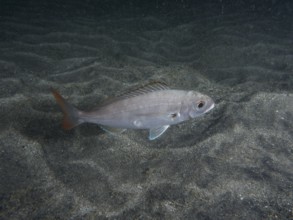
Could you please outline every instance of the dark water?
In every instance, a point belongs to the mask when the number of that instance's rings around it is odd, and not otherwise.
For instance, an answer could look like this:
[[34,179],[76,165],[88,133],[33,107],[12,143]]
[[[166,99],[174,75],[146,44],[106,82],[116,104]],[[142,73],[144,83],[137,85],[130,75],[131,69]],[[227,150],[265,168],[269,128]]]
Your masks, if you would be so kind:
[[[293,219],[293,13],[292,1],[192,1],[61,1],[15,1],[0,1],[0,176],[0,219]],[[56,88],[72,103],[82,109],[91,109],[105,99],[130,87],[144,83],[151,80],[163,80],[173,88],[196,90],[212,97],[216,103],[215,108],[203,117],[173,126],[157,140],[149,142],[146,130],[129,130],[119,135],[110,135],[95,125],[86,124],[66,132],[60,127],[62,115],[50,92],[50,87]]]

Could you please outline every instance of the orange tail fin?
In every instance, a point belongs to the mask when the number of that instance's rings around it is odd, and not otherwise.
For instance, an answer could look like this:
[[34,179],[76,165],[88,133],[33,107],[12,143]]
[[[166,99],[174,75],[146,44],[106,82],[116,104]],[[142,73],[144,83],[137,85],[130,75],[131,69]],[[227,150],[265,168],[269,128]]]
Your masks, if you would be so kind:
[[64,129],[68,130],[73,128],[82,123],[82,120],[80,120],[79,115],[79,110],[67,102],[57,91],[52,88],[51,87],[51,91],[57,102],[61,108],[63,113],[64,113],[64,117],[62,125]]

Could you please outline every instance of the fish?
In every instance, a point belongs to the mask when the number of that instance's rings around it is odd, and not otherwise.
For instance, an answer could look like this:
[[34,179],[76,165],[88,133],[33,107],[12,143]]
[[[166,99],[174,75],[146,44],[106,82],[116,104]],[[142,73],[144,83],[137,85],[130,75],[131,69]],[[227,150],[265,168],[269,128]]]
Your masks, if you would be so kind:
[[149,129],[149,140],[154,140],[161,136],[170,126],[198,117],[210,111],[215,105],[214,101],[208,96],[192,90],[185,90],[171,89],[167,84],[160,82],[152,82],[138,88],[130,90],[104,102],[90,111],[83,111],[70,104],[67,100],[64,99],[57,90],[51,88],[52,93],[64,114],[64,117],[62,125],[64,129],[68,130],[84,123],[93,123],[98,125],[103,129],[110,132],[117,131],[123,131],[126,129]]

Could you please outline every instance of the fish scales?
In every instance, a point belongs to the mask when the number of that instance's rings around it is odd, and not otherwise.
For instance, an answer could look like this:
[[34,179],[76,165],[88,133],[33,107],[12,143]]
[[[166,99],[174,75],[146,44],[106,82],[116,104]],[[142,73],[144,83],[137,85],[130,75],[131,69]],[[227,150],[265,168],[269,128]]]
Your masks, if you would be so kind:
[[114,128],[129,129],[149,129],[150,131],[149,139],[151,140],[155,139],[164,133],[170,125],[176,124],[202,115],[211,110],[214,106],[214,102],[210,97],[194,91],[190,91],[169,89],[165,84],[156,83],[124,94],[102,104],[97,108],[92,111],[82,111],[77,109],[68,103],[56,90],[51,90],[57,102],[61,107],[64,114],[63,128],[70,129],[82,123],[94,123],[100,125],[106,130],[105,126]]
[[[147,94],[118,101],[111,104],[105,106],[93,112],[87,113],[85,115],[85,121],[98,124],[104,124],[109,125],[114,127],[133,128],[148,129],[152,127],[157,126],[168,118],[164,117],[170,115],[171,113],[178,112],[182,109],[184,103],[182,103],[182,98],[186,95],[186,91],[169,90],[164,91],[159,91]],[[133,122],[137,121],[136,122],[140,121],[139,126]],[[174,119],[170,123],[174,124]]]

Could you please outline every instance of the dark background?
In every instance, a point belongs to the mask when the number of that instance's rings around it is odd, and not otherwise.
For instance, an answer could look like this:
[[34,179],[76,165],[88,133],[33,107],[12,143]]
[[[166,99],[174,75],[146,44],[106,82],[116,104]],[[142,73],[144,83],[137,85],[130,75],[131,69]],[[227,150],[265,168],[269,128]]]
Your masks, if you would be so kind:
[[0,3],[0,9],[1,15],[24,15],[28,16],[33,15],[42,16],[46,15],[57,16],[71,16],[75,15],[94,16],[118,15],[127,14],[131,16],[142,13],[146,15],[155,14],[159,13],[163,15],[170,13],[178,12],[184,10],[185,12],[191,9],[208,13],[213,13],[217,14],[222,13],[234,13],[246,11],[253,13],[265,14],[270,15],[285,16],[293,13],[293,2],[289,0],[264,0],[260,1],[246,0],[207,0],[199,1],[191,0],[163,1],[159,0],[139,1],[129,1],[107,0],[102,1],[94,0],[87,0],[79,1],[65,0],[61,1],[55,0],[46,1],[32,0],[25,1],[9,0],[2,0]]

